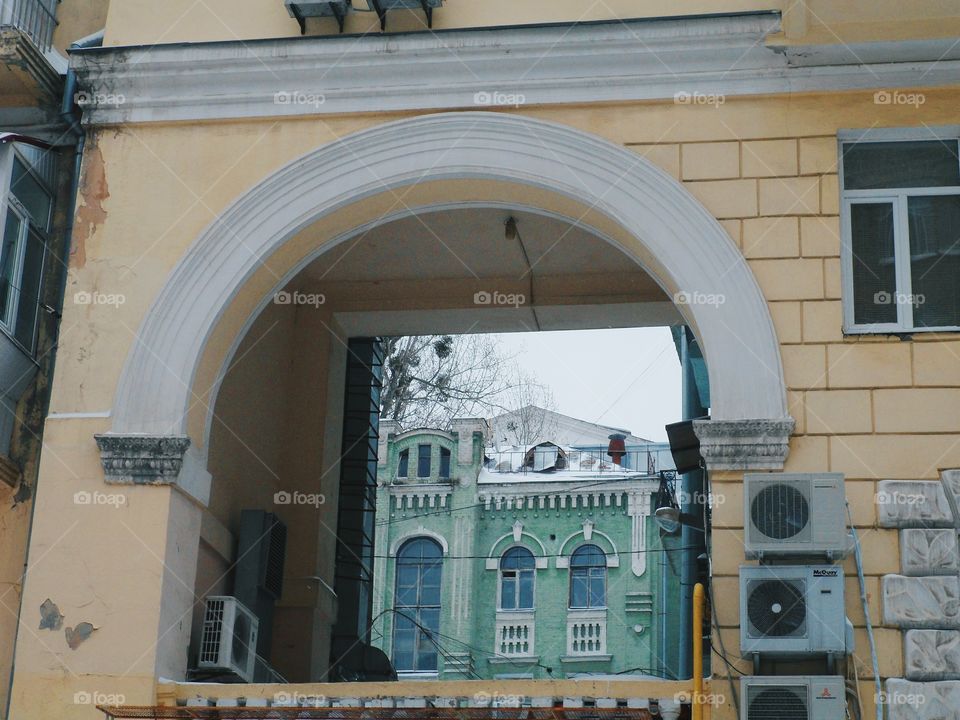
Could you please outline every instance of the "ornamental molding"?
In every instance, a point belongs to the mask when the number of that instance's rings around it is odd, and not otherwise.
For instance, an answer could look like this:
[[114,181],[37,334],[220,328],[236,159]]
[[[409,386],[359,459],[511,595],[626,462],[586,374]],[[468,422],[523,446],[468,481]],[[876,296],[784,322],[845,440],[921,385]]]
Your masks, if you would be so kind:
[[354,37],[333,36],[75,49],[70,60],[78,75],[86,125],[261,117],[320,116],[337,114],[599,102],[673,99],[679,104],[696,104],[699,97],[947,85],[956,83],[960,53],[946,38],[906,43],[881,42],[854,46],[772,46],[766,39],[781,29],[778,12],[624,21],[556,26],[539,26]]
[[180,476],[185,455],[190,445],[190,437],[180,436],[97,434],[95,438],[99,450],[107,484],[138,485],[177,485]]
[[791,417],[779,419],[719,420],[693,420],[693,429],[700,443],[700,451],[708,470],[781,470],[789,452],[789,439],[795,424]]

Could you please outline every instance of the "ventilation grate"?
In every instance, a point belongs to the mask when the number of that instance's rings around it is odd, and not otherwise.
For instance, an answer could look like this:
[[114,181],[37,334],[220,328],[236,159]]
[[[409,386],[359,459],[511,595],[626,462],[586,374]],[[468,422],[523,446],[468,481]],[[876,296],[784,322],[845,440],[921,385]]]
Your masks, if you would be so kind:
[[757,581],[748,589],[747,614],[755,637],[803,637],[805,633],[806,605],[804,595],[804,583],[800,581],[788,581],[777,579]]
[[809,527],[810,513],[809,502],[803,493],[793,485],[785,483],[777,483],[766,486],[755,495],[751,505],[751,518],[754,526],[766,537],[776,540],[785,540],[794,538]]
[[809,720],[806,696],[806,689],[801,687],[790,687],[752,686],[748,688],[747,707],[747,720]]
[[224,612],[224,601],[208,599],[205,612],[199,657],[201,663],[219,664],[223,628]]

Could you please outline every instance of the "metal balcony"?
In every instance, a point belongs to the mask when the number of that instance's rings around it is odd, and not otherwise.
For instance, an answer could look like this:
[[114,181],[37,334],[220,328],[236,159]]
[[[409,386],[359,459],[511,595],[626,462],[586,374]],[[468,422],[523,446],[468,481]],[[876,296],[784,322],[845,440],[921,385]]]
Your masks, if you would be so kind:
[[42,52],[51,50],[54,31],[57,25],[55,11],[57,0],[3,0],[0,4],[0,26],[13,27],[25,33]]

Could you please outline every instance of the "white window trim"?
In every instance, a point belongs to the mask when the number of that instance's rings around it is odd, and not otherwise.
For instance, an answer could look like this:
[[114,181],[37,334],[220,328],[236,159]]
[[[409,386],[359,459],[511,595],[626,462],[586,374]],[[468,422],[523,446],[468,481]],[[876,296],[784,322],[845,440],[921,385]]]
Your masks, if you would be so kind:
[[882,188],[867,190],[845,190],[844,178],[843,144],[853,142],[885,142],[947,140],[960,142],[960,125],[916,128],[876,128],[860,130],[843,130],[837,133],[838,181],[840,194],[841,286],[843,318],[843,334],[848,335],[875,334],[906,334],[960,331],[960,325],[929,327],[915,327],[913,321],[913,306],[908,302],[897,302],[897,323],[855,324],[854,305],[851,205],[886,202],[893,204],[896,295],[908,298],[912,296],[912,279],[908,260],[910,254],[907,200],[912,196],[960,195],[960,186],[920,188]]
[[[524,545],[520,544],[514,544],[506,548],[497,560],[497,572],[496,576],[497,586],[497,613],[534,613],[536,608],[537,560],[536,555],[528,548]],[[503,577],[502,559],[509,550],[517,547],[529,551],[534,561],[534,567],[529,569],[533,577],[533,607],[527,608],[503,608],[502,603]],[[520,570],[517,570],[517,587],[516,591],[517,597],[516,599],[519,603],[519,576]]]

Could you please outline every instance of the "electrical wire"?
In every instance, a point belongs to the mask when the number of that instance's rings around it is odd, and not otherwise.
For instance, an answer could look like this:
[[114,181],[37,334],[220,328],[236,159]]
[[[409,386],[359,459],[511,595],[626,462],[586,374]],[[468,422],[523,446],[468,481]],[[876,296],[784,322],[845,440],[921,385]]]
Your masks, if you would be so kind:
[[854,549],[861,601],[865,618],[865,623],[871,655],[876,696],[876,720],[883,720],[883,704],[878,700],[883,697],[879,669],[879,664],[866,590],[864,577],[860,542],[853,520],[849,502],[845,501],[847,515],[854,541]]

